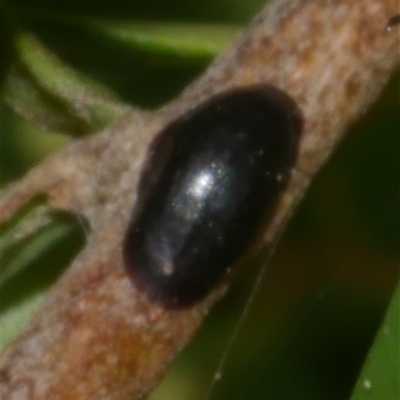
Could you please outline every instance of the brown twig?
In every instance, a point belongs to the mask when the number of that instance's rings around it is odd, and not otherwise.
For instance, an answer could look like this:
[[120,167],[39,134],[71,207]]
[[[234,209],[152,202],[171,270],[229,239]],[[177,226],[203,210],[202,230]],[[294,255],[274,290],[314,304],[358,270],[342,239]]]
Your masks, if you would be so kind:
[[211,95],[228,88],[258,83],[272,83],[290,94],[303,112],[305,124],[298,161],[292,179],[271,223],[265,231],[265,243],[275,239],[307,187],[312,177],[325,162],[349,125],[373,102],[399,63],[399,29],[386,30],[387,21],[398,12],[397,0],[365,0],[354,2],[343,0],[276,0],[268,5],[254,20],[246,32],[237,39],[230,49],[223,53],[199,79],[186,89],[180,97],[157,112],[130,115],[91,138],[75,141],[64,150],[29,173],[3,201],[3,222],[35,194],[46,191],[50,197],[50,205],[84,215],[89,222],[92,230],[87,245],[68,271],[51,291],[43,305],[17,339],[7,347],[2,356],[1,391],[3,400],[71,400],[117,400],[138,399],[149,393],[162,377],[166,368],[176,354],[192,337],[208,310],[224,291],[225,285],[217,289],[203,301],[189,308],[170,310],[150,303],[139,294],[125,274],[121,254],[121,242],[134,205],[139,174],[149,143],[164,125]]

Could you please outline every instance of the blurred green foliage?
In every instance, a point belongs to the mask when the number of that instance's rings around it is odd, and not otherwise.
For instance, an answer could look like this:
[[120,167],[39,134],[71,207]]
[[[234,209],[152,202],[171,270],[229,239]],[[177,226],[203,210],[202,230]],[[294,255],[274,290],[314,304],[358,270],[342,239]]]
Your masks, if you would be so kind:
[[[152,400],[200,400],[211,387],[210,400],[262,399],[275,400],[348,400],[366,355],[381,322],[399,276],[400,200],[400,147],[399,78],[398,74],[391,82],[378,103],[352,129],[328,165],[320,172],[298,210],[266,271],[265,276],[227,357],[221,378],[212,385],[216,368],[242,312],[264,260],[261,256],[243,270],[227,296],[210,316],[198,336],[180,356],[168,375],[151,397]],[[53,51],[72,66],[111,89],[127,102],[146,107],[156,106],[171,98],[205,68],[213,53],[203,47],[176,48],[139,45],[137,40],[122,42],[109,35],[115,27],[128,26],[135,31],[139,25],[155,28],[167,23],[180,23],[196,37],[190,23],[218,22],[215,33],[221,47],[232,33],[231,25],[246,23],[262,5],[261,1],[218,0],[188,1],[183,0],[134,2],[118,0],[100,3],[92,0],[72,0],[63,3],[46,0],[12,0],[9,4],[15,19],[20,25],[32,31]],[[20,312],[5,320],[17,326],[26,318],[27,310],[36,305],[44,287],[59,274],[83,243],[83,235],[76,223],[56,245],[57,234],[52,231],[48,235],[49,248],[33,255],[29,265],[21,266],[1,291],[2,318],[10,314],[19,301],[23,306]],[[0,177],[2,184],[17,179],[33,165],[65,143],[67,138],[59,134],[42,132],[17,118],[2,105],[0,111]],[[20,255],[21,249],[16,249],[14,253],[2,254],[2,265]],[[368,400],[396,400],[389,398],[369,397]],[[185,36],[182,29],[175,34]]]
[[399,284],[389,306],[388,311],[366,360],[365,364],[357,382],[352,400],[369,400],[382,399],[395,400],[399,398],[400,378],[399,370],[400,366],[399,353],[400,355],[400,326],[399,322],[400,310],[400,286]]

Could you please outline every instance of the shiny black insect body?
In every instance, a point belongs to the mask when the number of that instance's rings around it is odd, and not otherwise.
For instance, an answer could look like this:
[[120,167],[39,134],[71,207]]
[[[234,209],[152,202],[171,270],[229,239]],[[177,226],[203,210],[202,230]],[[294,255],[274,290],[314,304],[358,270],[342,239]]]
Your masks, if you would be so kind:
[[269,220],[289,179],[296,160],[302,123],[299,111],[294,102],[283,92],[271,86],[266,85],[234,89],[215,96],[171,123],[159,133],[149,151],[149,155],[139,189],[139,199],[130,222],[123,247],[126,269],[136,285],[149,299],[167,307],[180,307],[189,305],[203,298],[221,281],[247,249],[259,231]]

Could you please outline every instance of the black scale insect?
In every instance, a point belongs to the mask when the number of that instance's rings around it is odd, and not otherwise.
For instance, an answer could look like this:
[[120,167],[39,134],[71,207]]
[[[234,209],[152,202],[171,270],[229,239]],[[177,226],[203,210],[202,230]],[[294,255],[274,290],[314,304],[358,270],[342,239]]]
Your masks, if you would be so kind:
[[300,112],[293,100],[280,90],[271,86],[260,85],[234,89],[217,95],[172,122],[158,134],[150,150],[139,188],[139,199],[130,222],[123,246],[125,265],[129,275],[137,287],[152,301],[166,307],[179,307],[188,306],[204,297],[227,275],[271,217],[287,184],[297,157],[299,139],[302,128],[302,120]]

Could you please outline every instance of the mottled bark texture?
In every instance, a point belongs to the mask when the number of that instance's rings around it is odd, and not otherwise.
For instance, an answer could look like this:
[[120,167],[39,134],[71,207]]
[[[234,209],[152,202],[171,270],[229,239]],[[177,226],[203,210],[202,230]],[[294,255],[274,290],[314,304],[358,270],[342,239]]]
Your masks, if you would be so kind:
[[272,83],[290,94],[298,104],[304,115],[304,128],[298,161],[291,181],[271,223],[265,230],[264,243],[272,242],[279,233],[315,173],[323,165],[349,125],[373,102],[399,63],[399,29],[386,30],[387,21],[399,12],[398,0],[275,0],[266,7],[229,49],[219,56],[206,72],[175,100],[158,111],[150,113],[133,112],[128,116],[90,138],[76,141],[26,175],[3,201],[2,220],[7,220],[19,208],[37,193],[48,193],[50,206],[83,215],[89,222],[91,231],[87,244],[66,273],[53,288],[42,306],[15,341],[6,348],[2,356],[1,385],[2,400],[119,400],[138,399],[148,394],[162,377],[168,365],[180,349],[190,340],[210,308],[223,292],[226,284],[215,290],[207,299],[189,308],[170,310],[151,304],[137,292],[123,270],[121,252],[121,241],[136,200],[135,193],[139,175],[149,142],[164,125],[211,95],[225,89],[258,83]]

